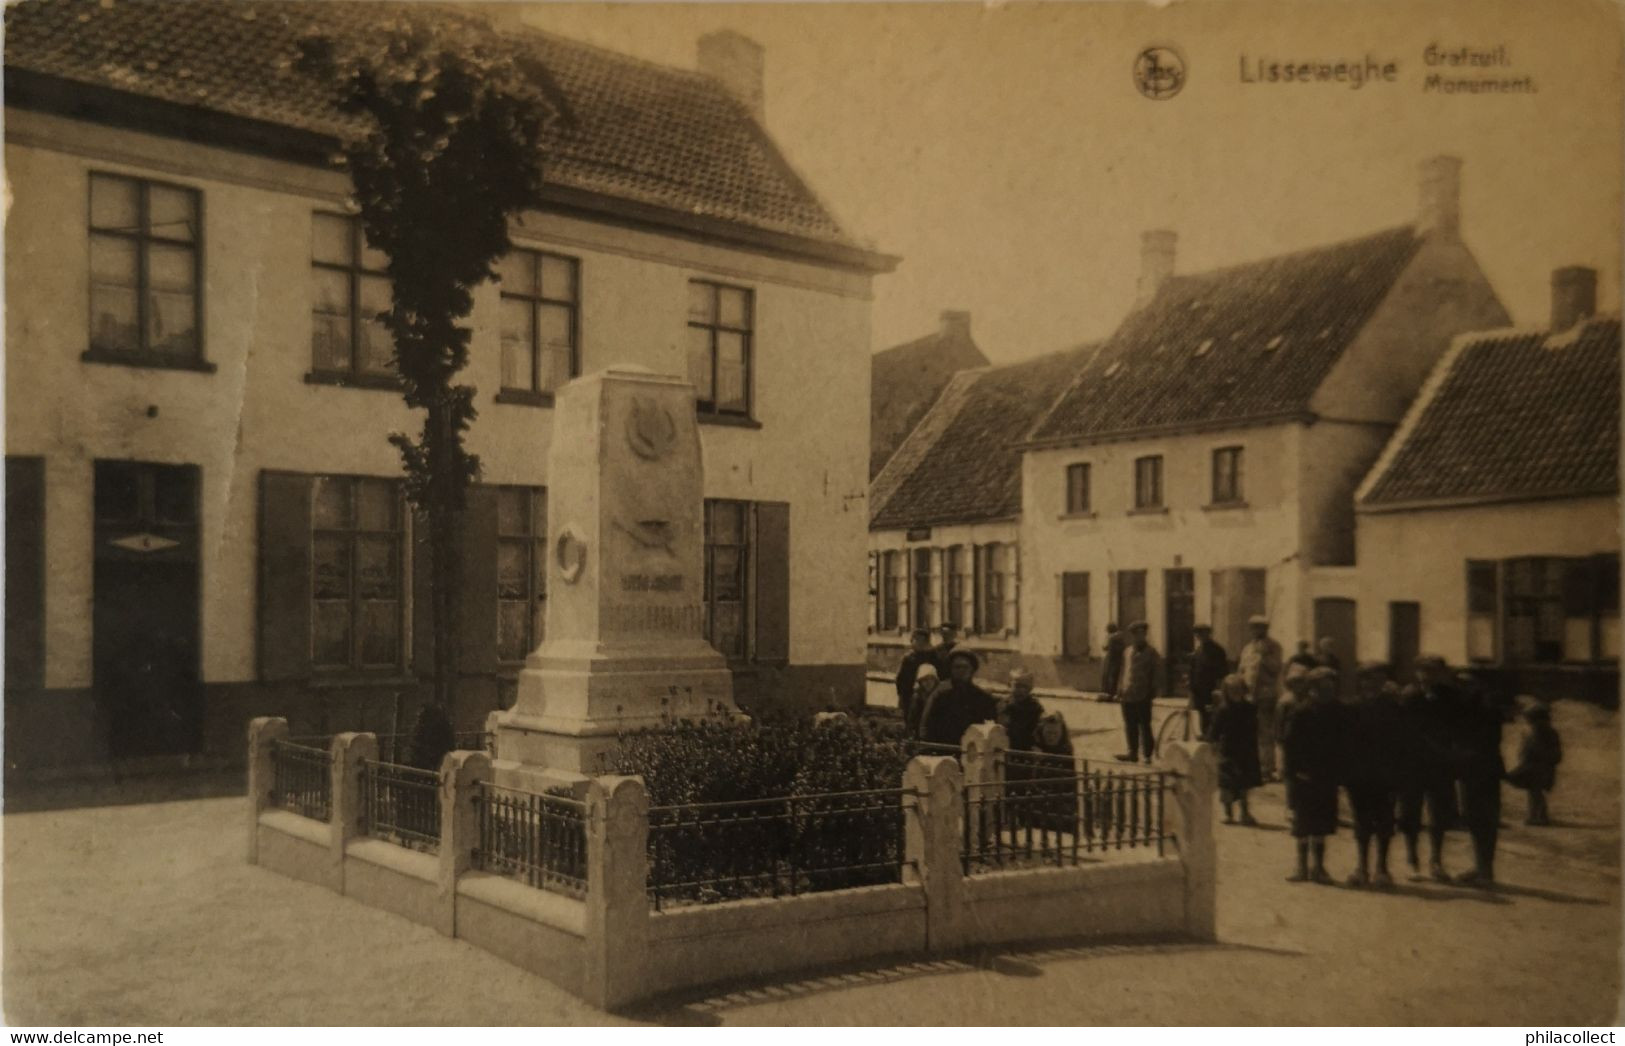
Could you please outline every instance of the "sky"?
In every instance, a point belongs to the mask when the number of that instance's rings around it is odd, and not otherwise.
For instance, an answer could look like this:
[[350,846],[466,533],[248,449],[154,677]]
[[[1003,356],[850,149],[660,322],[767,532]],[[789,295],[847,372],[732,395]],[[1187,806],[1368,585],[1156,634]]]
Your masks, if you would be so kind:
[[[935,330],[943,309],[969,310],[977,343],[995,363],[1025,358],[1109,334],[1133,302],[1142,230],[1165,227],[1178,233],[1176,270],[1192,272],[1357,236],[1410,222],[1417,210],[1419,162],[1442,152],[1462,158],[1462,234],[1518,325],[1545,324],[1552,268],[1579,263],[1599,269],[1601,307],[1618,309],[1621,229],[1621,63],[1619,15],[1603,0],[1376,2],[1310,0],[1264,3],[1195,0],[1164,6],[1074,0],[1049,4],[882,3],[536,4],[522,13],[536,27],[670,65],[693,68],[697,37],[716,28],[734,28],[765,46],[766,126],[778,145],[851,235],[903,259],[896,272],[875,280],[872,346],[875,352]],[[1392,83],[1243,82],[1243,66],[1258,80],[1258,62],[1365,62],[1397,65]],[[1154,44],[1177,50],[1188,69],[1185,87],[1171,99],[1151,101],[1135,88],[1132,72],[1139,51]],[[1445,95],[1422,90],[1428,74],[1531,78],[1535,93]],[[1504,51],[1506,65],[1476,68],[1427,65],[1427,47]]]

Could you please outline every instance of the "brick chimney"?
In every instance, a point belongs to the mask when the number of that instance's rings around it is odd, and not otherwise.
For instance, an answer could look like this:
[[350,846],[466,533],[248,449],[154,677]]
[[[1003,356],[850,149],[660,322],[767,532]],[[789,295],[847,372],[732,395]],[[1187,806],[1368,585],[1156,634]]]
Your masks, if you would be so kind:
[[941,331],[944,336],[954,336],[967,340],[971,338],[971,315],[970,311],[950,310],[943,310],[940,315],[941,325]]
[[1551,281],[1551,329],[1553,333],[1566,331],[1589,318],[1595,313],[1597,274],[1595,269],[1582,266],[1570,266],[1553,270]]
[[764,110],[764,49],[752,39],[732,30],[719,30],[704,35],[698,40],[697,65],[700,72],[720,82],[748,107],[759,123],[765,122]]
[[1460,219],[1460,174],[1462,162],[1459,158],[1447,155],[1438,155],[1423,161],[1420,166],[1419,201],[1416,228],[1419,234],[1436,233],[1452,237],[1458,234]]
[[1161,285],[1174,272],[1177,241],[1177,233],[1172,230],[1148,230],[1142,233],[1141,262],[1138,281],[1135,307],[1140,309],[1151,302]]

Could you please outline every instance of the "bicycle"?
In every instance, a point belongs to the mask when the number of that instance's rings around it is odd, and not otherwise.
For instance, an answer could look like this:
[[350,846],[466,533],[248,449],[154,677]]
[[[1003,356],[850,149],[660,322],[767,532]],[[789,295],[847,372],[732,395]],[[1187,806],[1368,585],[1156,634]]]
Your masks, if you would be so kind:
[[1167,743],[1174,741],[1188,742],[1200,739],[1199,720],[1196,711],[1187,707],[1172,711],[1165,718],[1159,727],[1156,739],[1156,751],[1163,752]]

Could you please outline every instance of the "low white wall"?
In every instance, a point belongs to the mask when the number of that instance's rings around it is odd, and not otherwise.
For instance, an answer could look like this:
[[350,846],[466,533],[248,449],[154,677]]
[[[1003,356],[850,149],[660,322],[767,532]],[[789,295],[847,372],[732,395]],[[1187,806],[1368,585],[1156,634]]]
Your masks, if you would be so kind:
[[336,887],[331,867],[329,842],[331,829],[328,824],[279,809],[261,812],[257,827],[258,865],[288,877],[329,887]]
[[1185,873],[1178,855],[1144,860],[1114,860],[1091,866],[997,872],[967,877],[963,889],[965,909],[964,928],[967,944],[984,945],[1090,937],[1179,934],[1186,932]]
[[583,902],[529,887],[502,877],[473,871],[462,877],[457,884],[455,935],[534,974],[538,975],[579,996],[583,994],[586,912]]
[[395,913],[422,925],[438,927],[440,907],[437,894],[439,860],[433,855],[407,849],[379,839],[363,838],[350,841],[346,846],[343,873],[343,892],[365,904]]

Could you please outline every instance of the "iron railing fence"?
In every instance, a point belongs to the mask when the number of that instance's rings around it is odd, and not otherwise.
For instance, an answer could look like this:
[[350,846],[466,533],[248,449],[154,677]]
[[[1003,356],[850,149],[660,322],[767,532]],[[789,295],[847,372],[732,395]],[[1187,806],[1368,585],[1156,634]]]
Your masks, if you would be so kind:
[[441,832],[440,773],[392,763],[368,760],[363,763],[364,834],[413,849],[431,853],[438,852]]
[[477,869],[512,878],[533,887],[578,897],[587,893],[587,824],[585,803],[575,799],[495,786],[489,782],[480,782],[474,797],[479,833],[471,863]]
[[1009,753],[1004,762],[1002,780],[966,784],[963,795],[962,859],[966,875],[1037,865],[1077,865],[1110,851],[1154,848],[1159,857],[1165,853],[1164,809],[1178,776],[1169,772],[1094,768],[1086,761],[1074,761],[1072,757],[1036,757],[1031,753]]
[[331,756],[327,750],[280,739],[271,743],[273,774],[271,804],[311,819],[328,822],[331,812]]
[[901,788],[787,796],[767,799],[651,807],[648,817],[649,893],[657,910],[668,903],[707,903],[753,897],[782,896],[900,882],[905,864],[905,813],[917,799],[917,792]]

